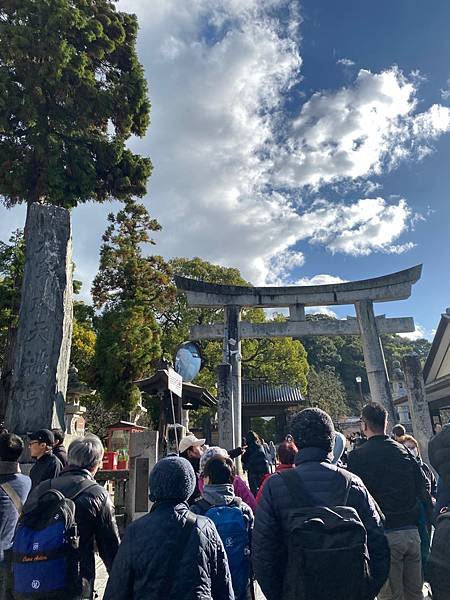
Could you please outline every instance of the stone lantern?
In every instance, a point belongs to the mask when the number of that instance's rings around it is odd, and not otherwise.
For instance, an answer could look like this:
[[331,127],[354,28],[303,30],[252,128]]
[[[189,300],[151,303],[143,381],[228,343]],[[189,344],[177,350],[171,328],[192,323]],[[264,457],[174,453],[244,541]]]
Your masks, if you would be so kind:
[[83,436],[85,429],[85,419],[83,415],[86,411],[86,407],[80,405],[80,397],[90,395],[96,393],[87,384],[79,380],[78,370],[71,364],[68,374],[68,384],[66,396],[65,411],[65,426],[67,434],[79,436]]

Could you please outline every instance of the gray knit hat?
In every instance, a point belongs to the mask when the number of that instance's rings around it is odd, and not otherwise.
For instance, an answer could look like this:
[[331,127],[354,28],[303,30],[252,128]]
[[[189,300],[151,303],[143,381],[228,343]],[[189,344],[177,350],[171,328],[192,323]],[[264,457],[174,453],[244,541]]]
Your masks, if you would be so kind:
[[172,500],[182,502],[188,499],[194,491],[196,483],[196,479],[194,471],[189,461],[181,457],[175,456],[169,456],[158,461],[152,470],[149,477],[149,497],[151,501]]
[[324,411],[318,408],[306,408],[295,415],[291,422],[290,428],[296,444],[299,450],[303,448],[310,447],[322,448],[328,452],[332,451],[334,445],[335,431],[331,417]]

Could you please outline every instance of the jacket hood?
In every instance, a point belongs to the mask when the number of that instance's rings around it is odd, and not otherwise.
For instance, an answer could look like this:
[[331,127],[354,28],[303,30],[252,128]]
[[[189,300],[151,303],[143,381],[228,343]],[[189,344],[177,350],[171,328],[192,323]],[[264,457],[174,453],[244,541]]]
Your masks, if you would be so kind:
[[205,500],[210,504],[214,506],[220,506],[230,504],[234,500],[235,496],[233,484],[205,484],[203,490],[202,495]]

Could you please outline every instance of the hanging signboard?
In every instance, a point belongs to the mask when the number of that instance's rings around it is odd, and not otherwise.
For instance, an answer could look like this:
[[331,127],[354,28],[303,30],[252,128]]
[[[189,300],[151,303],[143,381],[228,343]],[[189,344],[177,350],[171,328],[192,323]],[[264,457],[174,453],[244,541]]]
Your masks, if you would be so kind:
[[183,381],[182,376],[178,374],[175,370],[169,367],[168,370],[168,389],[176,395],[181,398],[182,396],[182,385]]

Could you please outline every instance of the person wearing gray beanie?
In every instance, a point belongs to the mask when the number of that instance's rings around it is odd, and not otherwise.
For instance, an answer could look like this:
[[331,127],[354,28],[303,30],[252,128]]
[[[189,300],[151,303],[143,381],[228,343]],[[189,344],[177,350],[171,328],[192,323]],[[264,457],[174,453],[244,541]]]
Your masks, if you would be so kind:
[[207,597],[213,600],[235,600],[227,557],[223,544],[213,523],[205,517],[193,515],[186,502],[195,488],[196,479],[193,467],[184,457],[168,456],[157,462],[149,475],[149,497],[153,504],[150,513],[128,525],[110,574],[103,600],[180,600],[202,600]]
[[167,501],[185,502],[193,493],[196,483],[196,478],[194,470],[189,461],[184,458],[176,456],[169,456],[159,461],[152,470],[149,477],[149,497],[152,502]]

